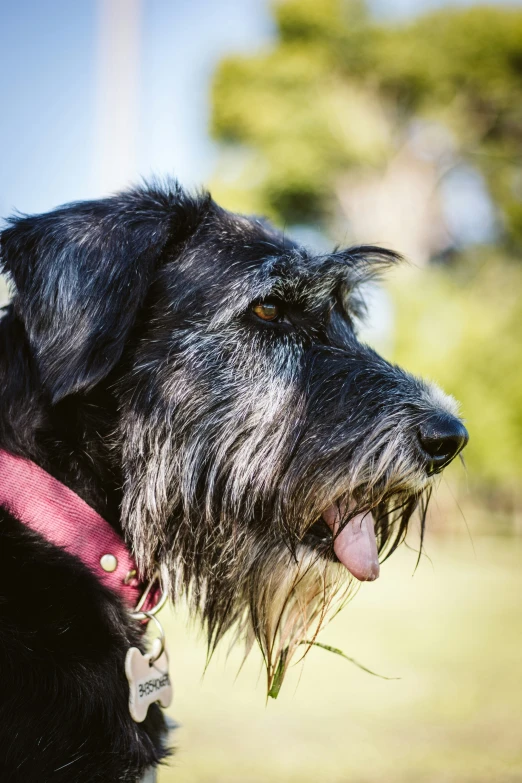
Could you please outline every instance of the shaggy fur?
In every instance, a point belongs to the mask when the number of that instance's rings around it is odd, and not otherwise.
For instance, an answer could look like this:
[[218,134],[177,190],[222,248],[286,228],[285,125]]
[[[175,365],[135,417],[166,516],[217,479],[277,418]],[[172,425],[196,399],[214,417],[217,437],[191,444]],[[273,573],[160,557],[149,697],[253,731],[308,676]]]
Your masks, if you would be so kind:
[[[425,505],[435,467],[419,444],[419,428],[435,416],[454,417],[455,403],[437,389],[393,366],[357,339],[356,325],[362,311],[361,284],[398,259],[394,253],[376,247],[356,247],[317,257],[261,221],[225,212],[206,195],[190,196],[174,183],[138,188],[106,200],[68,205],[46,215],[12,218],[0,237],[2,264],[12,283],[13,298],[0,323],[0,447],[33,460],[78,493],[126,537],[144,575],[166,566],[172,599],[185,595],[205,626],[211,652],[228,630],[249,647],[256,640],[266,661],[268,690],[279,684],[298,644],[315,636],[322,622],[344,602],[352,581],[334,556],[332,534],[320,515],[334,503],[350,508],[350,514],[373,510],[380,553],[389,555],[403,538],[412,512]],[[136,781],[146,768],[163,758],[163,718],[155,704],[144,724],[134,724],[128,713],[123,663],[128,646],[141,643],[139,630],[115,596],[110,594],[75,559],[46,543],[3,510],[0,518],[0,780],[12,783]],[[276,303],[282,316],[272,323],[260,320],[251,307],[258,302]]]

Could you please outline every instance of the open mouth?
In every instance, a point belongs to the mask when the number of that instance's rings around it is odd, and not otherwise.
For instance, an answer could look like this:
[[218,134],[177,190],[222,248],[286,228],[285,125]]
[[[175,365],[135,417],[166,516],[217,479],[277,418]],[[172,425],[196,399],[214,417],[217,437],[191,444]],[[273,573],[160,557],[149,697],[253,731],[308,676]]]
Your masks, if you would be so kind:
[[346,508],[341,505],[333,504],[324,511],[321,518],[308,531],[305,541],[316,548],[323,548],[326,552],[331,543],[333,534],[334,538],[333,550],[337,560],[346,567],[349,572],[360,581],[373,581],[378,578],[380,570],[374,520],[371,512],[357,514],[353,517],[342,527],[342,523],[346,518]]

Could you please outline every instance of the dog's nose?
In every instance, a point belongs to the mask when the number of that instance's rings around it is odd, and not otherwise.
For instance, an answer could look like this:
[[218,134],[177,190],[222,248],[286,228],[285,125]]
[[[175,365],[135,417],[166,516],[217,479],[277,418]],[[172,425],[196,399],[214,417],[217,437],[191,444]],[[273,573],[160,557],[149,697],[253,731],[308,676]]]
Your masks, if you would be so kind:
[[419,429],[419,440],[423,451],[427,459],[427,468],[429,475],[441,470],[453,460],[467,444],[469,437],[467,430],[458,418],[449,414],[439,414],[423,422]]

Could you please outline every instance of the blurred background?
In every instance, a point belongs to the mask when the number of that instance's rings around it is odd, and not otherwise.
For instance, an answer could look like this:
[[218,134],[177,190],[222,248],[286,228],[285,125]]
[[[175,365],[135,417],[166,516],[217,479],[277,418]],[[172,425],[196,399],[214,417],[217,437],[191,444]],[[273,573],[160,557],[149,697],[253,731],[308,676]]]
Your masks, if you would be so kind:
[[2,115],[0,126],[0,214],[43,211],[67,201],[101,196],[152,174],[177,176],[184,185],[210,187],[216,199],[229,209],[264,214],[314,248],[373,241],[402,252],[409,261],[367,292],[371,308],[364,336],[390,359],[437,381],[460,401],[471,439],[464,461],[449,468],[432,503],[425,553],[416,569],[418,530],[383,569],[378,583],[366,585],[320,638],[394,680],[377,679],[318,649],[293,671],[278,700],[265,705],[260,662],[253,653],[237,678],[241,651],[217,654],[202,679],[206,651],[196,626],[188,624],[182,608],[167,617],[176,696],[170,712],[182,726],[177,732],[178,754],[160,774],[160,783],[259,783],[266,781],[341,783],[515,783],[522,775],[522,3],[443,2],[439,0],[46,0],[0,0]]

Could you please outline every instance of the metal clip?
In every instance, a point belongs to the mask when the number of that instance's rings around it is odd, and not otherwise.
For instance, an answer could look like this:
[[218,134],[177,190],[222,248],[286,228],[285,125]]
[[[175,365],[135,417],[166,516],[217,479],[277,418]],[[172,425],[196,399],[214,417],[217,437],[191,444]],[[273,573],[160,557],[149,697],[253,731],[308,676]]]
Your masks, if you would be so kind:
[[[136,620],[141,620],[150,619],[156,615],[161,610],[168,600],[168,593],[165,589],[160,569],[158,569],[148,584],[136,606],[131,613],[131,617]],[[150,609],[144,612],[143,608],[153,587],[156,582],[158,582],[160,587],[160,595],[156,604]]]
[[159,650],[155,655],[151,655],[149,663],[152,666],[162,655],[165,650],[165,635],[163,627],[158,618],[153,614],[149,612],[144,612],[148,619],[154,621],[159,631],[160,646]]

